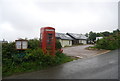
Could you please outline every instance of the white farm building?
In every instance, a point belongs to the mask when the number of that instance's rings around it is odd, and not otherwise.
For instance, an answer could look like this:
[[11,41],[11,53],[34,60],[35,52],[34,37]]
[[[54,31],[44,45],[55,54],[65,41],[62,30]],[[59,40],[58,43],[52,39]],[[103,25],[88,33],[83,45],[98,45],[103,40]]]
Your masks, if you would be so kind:
[[61,42],[62,47],[68,46],[77,45],[82,43],[83,44],[87,44],[87,37],[85,35],[81,34],[68,33],[64,34],[66,33],[56,33],[56,37],[58,41],[59,39],[60,44]]
[[80,43],[84,44],[87,44],[87,37],[85,35],[81,34],[69,33],[66,34],[70,36],[70,37],[74,39],[73,42],[73,44],[82,44]]
[[73,39],[69,36],[63,33],[56,33],[56,37],[58,41],[59,39],[60,44],[61,42],[62,47],[68,46],[72,46],[72,41]]

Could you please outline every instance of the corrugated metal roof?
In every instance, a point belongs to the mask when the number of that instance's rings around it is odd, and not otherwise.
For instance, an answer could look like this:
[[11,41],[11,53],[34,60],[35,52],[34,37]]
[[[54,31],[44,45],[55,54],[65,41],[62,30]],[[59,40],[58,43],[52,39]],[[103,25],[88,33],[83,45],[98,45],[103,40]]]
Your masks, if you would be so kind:
[[67,34],[76,39],[87,39],[87,37],[85,35],[81,34],[69,33],[67,33]]
[[58,38],[68,40],[73,40],[71,37],[63,33],[56,33],[56,38]]

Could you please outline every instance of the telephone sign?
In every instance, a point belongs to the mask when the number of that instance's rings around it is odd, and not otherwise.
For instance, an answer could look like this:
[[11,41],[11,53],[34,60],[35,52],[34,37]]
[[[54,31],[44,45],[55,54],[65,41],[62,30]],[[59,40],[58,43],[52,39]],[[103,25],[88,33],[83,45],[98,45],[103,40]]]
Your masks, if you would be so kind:
[[48,53],[47,52],[52,55],[55,55],[55,39],[56,41],[55,36],[55,28],[49,27],[45,27],[41,28],[40,32],[41,30],[40,37],[41,43],[41,47],[44,53]]

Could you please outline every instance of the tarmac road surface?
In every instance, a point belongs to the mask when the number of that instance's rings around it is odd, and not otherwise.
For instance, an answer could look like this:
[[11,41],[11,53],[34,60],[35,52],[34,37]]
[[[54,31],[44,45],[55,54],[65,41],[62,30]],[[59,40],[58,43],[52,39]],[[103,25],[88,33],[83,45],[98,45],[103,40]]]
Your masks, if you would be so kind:
[[78,45],[80,46],[76,46],[61,48],[63,49],[63,53],[64,53],[69,56],[73,56],[74,57],[79,56],[83,58],[87,58],[93,56],[94,56],[107,52],[111,51],[109,50],[88,50],[84,48],[91,46],[95,46],[93,45]]
[[110,52],[105,54],[99,55],[94,57],[86,58],[75,60],[71,62],[65,63],[64,64],[49,68],[50,69],[43,70],[27,73],[16,75],[14,75],[9,77],[3,78],[6,79],[118,79],[118,50],[114,50]]

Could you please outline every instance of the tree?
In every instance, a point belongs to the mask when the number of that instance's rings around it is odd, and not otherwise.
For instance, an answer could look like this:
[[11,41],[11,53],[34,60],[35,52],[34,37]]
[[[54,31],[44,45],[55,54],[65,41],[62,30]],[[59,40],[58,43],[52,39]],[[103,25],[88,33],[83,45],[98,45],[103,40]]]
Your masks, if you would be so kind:
[[115,35],[119,33],[120,31],[119,29],[115,30],[113,32],[114,36]]
[[106,36],[104,37],[109,36],[112,34],[110,32],[106,31],[101,33],[104,35],[102,36]]
[[104,36],[100,33],[96,33],[96,36],[99,37]]
[[84,35],[87,37],[89,37],[89,34],[87,33]]
[[95,42],[97,35],[97,34],[91,31],[89,33],[89,38],[90,42]]

